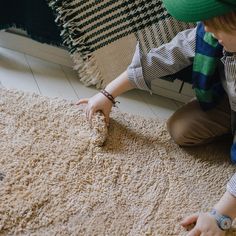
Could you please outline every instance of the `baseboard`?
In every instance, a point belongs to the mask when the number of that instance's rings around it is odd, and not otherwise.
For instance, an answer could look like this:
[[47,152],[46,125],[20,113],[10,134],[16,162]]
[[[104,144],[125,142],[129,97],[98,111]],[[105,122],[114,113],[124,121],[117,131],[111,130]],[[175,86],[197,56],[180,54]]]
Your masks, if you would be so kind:
[[37,42],[37,41],[31,39],[26,36],[8,32],[4,31],[0,31],[0,47],[7,48],[13,50],[33,56],[41,59],[56,63],[62,65],[70,67],[74,66],[73,65],[73,63],[69,54],[65,49],[50,45]]
[[157,79],[152,81],[151,86],[153,93],[166,97],[185,103],[192,99],[194,97],[194,93],[192,89],[192,86],[179,80],[169,81],[161,79]]

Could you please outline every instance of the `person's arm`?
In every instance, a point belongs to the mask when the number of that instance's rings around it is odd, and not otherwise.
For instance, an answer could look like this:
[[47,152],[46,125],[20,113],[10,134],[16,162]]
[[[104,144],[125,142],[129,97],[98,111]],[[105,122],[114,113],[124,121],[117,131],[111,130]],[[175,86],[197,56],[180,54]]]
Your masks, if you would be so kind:
[[[212,214],[208,213],[202,213],[198,214],[194,214],[185,218],[181,223],[182,226],[186,228],[193,223],[196,224],[194,228],[186,235],[189,236],[197,236],[206,233],[206,232],[211,233],[211,235],[217,236],[221,236],[225,235],[224,231],[222,231],[218,225],[216,220],[214,216]],[[215,205],[213,208],[221,215],[223,215],[231,218],[232,220],[236,218],[236,174],[235,174],[228,183],[227,186],[227,190],[222,197]]]
[[128,78],[127,71],[124,71],[123,73],[114,80],[107,85],[105,89],[105,90],[111,94],[114,98],[134,88],[134,85],[130,82]]
[[214,209],[216,209],[220,214],[228,216],[232,219],[235,219],[236,217],[236,197],[232,195],[229,191],[226,191],[225,193],[220,200],[215,206]]
[[[78,105],[82,104],[86,104],[85,109],[86,116],[89,121],[91,121],[92,117],[93,116],[95,112],[100,111],[104,114],[107,125],[109,125],[109,115],[111,111],[113,103],[103,94],[99,92],[95,95],[93,97],[89,98],[80,99],[77,104]],[[105,90],[109,93],[115,98],[121,94],[125,92],[134,88],[134,85],[130,82],[128,78],[127,71],[124,71],[121,75],[111,82],[106,86]]]
[[139,43],[137,44],[135,52],[132,61],[127,70],[129,80],[134,84],[136,88],[149,91],[151,90],[151,84],[152,80],[158,79],[165,76],[169,75],[174,74],[192,64],[195,55],[196,37],[196,28],[185,30],[179,33],[168,43],[162,45],[156,48],[152,48],[148,53],[142,53],[141,47]]
[[[190,58],[193,58],[195,51],[195,41],[196,29],[189,29],[179,33],[170,43],[161,46],[155,49],[153,49],[146,55],[142,55],[139,48],[139,43],[137,46],[132,61],[127,70],[106,86],[105,90],[109,93],[115,98],[125,92],[134,88],[137,88],[149,91],[151,90],[150,84],[152,79],[174,73],[186,67],[192,63]],[[109,123],[109,116],[112,106],[112,102],[102,94],[99,93],[94,96],[90,98],[86,98],[79,100],[78,105],[82,104],[86,104],[85,110],[87,118],[90,120],[95,112],[102,111],[105,116],[107,124]]]

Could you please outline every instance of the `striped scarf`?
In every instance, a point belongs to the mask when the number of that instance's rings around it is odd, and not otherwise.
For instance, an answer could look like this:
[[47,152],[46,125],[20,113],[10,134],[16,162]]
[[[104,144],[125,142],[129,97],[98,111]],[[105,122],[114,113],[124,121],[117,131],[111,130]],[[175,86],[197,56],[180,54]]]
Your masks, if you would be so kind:
[[195,91],[196,96],[203,110],[208,110],[214,107],[223,95],[224,94],[224,90],[221,83],[219,74],[217,70],[217,66],[223,54],[223,47],[218,42],[218,40],[213,37],[211,33],[205,32],[203,23],[199,23],[197,27],[196,42],[195,56],[193,64],[193,71],[192,75],[193,87]]

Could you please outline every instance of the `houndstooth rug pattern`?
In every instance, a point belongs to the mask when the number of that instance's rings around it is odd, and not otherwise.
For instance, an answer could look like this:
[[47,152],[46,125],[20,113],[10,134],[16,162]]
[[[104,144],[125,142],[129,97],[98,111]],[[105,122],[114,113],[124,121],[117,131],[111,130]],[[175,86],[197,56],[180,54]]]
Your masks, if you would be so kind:
[[147,53],[151,48],[156,47],[171,40],[178,32],[194,26],[191,24],[175,21],[167,12],[160,0],[144,1],[146,0],[109,0],[105,1],[101,0],[97,1],[89,0],[48,0],[48,4],[53,10],[56,16],[56,21],[61,28],[61,34],[64,40],[64,44],[69,50],[72,56],[77,72],[81,80],[87,85],[95,85],[98,87],[103,87],[122,72],[126,69],[131,60],[137,41],[139,42],[144,53]]

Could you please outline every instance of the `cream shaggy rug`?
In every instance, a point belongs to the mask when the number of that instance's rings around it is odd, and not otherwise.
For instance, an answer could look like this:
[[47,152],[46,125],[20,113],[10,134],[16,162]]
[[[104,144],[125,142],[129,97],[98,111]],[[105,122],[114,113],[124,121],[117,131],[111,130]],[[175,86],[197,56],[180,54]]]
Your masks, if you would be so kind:
[[[236,170],[229,162],[229,143],[208,145],[204,147],[183,149],[174,144],[170,138],[163,123],[157,120],[143,118],[127,114],[123,114],[118,111],[113,111],[111,124],[107,132],[102,115],[95,117],[92,128],[88,123],[82,111],[72,103],[62,100],[45,98],[37,95],[32,95],[21,92],[0,89],[0,235],[122,235],[155,235],[159,236],[178,235],[185,235],[186,231],[180,227],[179,222],[183,217],[196,211],[207,210],[218,200],[225,190],[225,184]],[[236,231],[229,234],[236,235]]]

